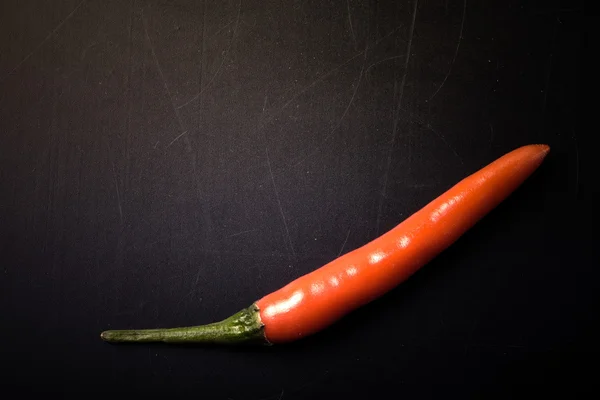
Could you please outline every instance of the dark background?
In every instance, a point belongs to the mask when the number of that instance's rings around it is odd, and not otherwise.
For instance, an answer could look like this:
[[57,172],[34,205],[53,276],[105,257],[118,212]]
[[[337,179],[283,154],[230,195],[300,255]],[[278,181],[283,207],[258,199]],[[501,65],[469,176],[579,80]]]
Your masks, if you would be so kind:
[[[458,393],[470,397],[502,397],[521,393],[525,384],[537,392],[564,389],[571,393],[588,390],[598,368],[581,364],[583,359],[597,360],[598,252],[592,245],[592,205],[598,190],[591,173],[592,149],[579,124],[581,55],[584,49],[582,1],[450,0],[391,1],[111,0],[2,1],[0,5],[0,344],[3,383],[29,391],[89,394],[193,395],[199,398],[235,399],[361,398],[395,394],[404,398],[440,397]],[[466,175],[516,147],[531,143],[548,143],[553,149],[543,165],[519,190],[453,246],[400,287],[322,333],[290,345],[268,348],[217,348],[152,345],[116,346],[101,342],[99,332],[109,328],[180,326],[211,322],[223,318],[291,280],[372,239],[398,223]]]

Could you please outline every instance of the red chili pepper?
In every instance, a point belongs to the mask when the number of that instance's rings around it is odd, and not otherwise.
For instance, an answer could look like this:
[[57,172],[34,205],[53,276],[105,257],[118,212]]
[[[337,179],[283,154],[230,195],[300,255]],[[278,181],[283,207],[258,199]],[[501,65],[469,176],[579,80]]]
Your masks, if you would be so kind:
[[320,331],[355,309],[379,297],[395,287],[453,243],[464,233],[515,190],[542,162],[549,150],[548,145],[528,145],[517,149],[503,156],[460,182],[390,231],[369,243],[334,260],[321,268],[299,278],[282,288],[260,299],[251,306],[220,322],[201,326],[165,329],[129,330],[114,330],[102,332],[101,336],[105,341],[116,342],[231,343],[254,342],[269,344],[289,342]]

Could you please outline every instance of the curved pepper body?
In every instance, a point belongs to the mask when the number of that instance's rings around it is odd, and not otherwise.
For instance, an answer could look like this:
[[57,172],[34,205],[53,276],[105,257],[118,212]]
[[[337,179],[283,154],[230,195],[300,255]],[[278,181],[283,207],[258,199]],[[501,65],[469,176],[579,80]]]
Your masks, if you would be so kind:
[[514,150],[463,180],[394,228],[371,242],[334,260],[321,268],[299,278],[256,302],[259,309],[267,340],[273,343],[289,342],[319,331],[336,321],[351,311],[379,297],[395,287],[449,246],[518,187],[540,164],[549,150],[546,145],[530,145]]
[[369,243],[336,259],[315,271],[301,277],[282,288],[262,298],[249,307],[223,321],[200,326],[164,329],[136,330],[114,330],[102,332],[102,338],[110,342],[141,342],[160,341],[172,343],[282,343],[292,341],[320,331],[355,309],[381,296],[395,287],[449,246],[516,189],[541,164],[549,149],[547,145],[528,145],[512,151],[461,181],[393,229]]

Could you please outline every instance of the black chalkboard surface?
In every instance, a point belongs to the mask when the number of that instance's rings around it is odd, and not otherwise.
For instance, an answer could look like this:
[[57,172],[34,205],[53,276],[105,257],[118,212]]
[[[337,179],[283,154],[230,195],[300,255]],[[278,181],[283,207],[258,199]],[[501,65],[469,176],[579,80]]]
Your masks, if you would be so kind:
[[[85,0],[27,1],[5,0],[0,3],[0,344],[3,386],[70,397],[94,394],[232,399],[429,398],[453,396],[512,398],[527,386],[539,392],[567,389],[570,394],[591,390],[596,367],[585,367],[581,360],[597,356],[598,254],[592,222],[597,185],[591,172],[591,141],[580,124],[581,57],[584,50],[583,1],[359,0],[304,1],[296,0]],[[105,329],[194,325],[220,320],[288,282],[369,241],[396,225],[457,181],[514,148],[531,143],[547,143],[553,149],[541,168],[517,191],[448,250],[398,288],[321,333],[293,344],[266,348],[106,344],[98,336]]]

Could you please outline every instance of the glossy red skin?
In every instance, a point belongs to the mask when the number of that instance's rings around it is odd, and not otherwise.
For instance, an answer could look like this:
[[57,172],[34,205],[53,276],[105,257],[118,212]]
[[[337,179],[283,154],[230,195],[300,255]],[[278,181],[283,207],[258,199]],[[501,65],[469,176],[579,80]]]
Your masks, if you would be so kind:
[[550,149],[545,145],[530,145],[514,150],[463,180],[394,228],[366,245],[342,256],[315,271],[301,277],[256,302],[264,325],[266,338],[272,343],[289,342],[322,330],[351,311],[379,297],[395,287],[449,246],[518,187],[541,163]]

